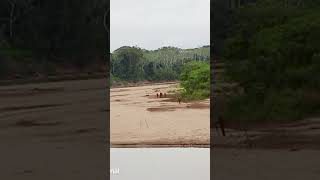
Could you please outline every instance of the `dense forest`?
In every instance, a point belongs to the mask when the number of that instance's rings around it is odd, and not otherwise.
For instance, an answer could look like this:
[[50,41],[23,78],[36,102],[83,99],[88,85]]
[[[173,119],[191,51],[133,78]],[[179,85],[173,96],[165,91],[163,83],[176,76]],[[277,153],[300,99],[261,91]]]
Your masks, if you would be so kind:
[[[228,96],[224,115],[228,120],[237,119],[242,119],[256,121],[278,120],[281,121],[302,119],[306,117],[320,113],[320,0],[259,0],[255,2],[241,4],[239,8],[226,8],[225,11],[217,11],[216,27],[219,34],[216,35],[219,45],[217,54],[226,64],[225,71],[226,69],[225,78],[230,82],[238,84],[238,91],[229,97]],[[232,12],[231,15],[223,15],[227,12]],[[227,18],[231,22],[223,22]],[[222,26],[218,27],[221,21]]]
[[107,11],[107,1],[101,0],[5,0],[0,1],[0,79],[8,79],[16,77],[31,77],[37,74],[48,75],[53,75],[73,70],[79,72],[86,68],[95,71],[106,69],[102,64],[105,64],[107,31],[106,27]]
[[114,51],[111,55],[110,72],[112,85],[134,82],[147,81],[155,82],[166,81],[174,81],[179,80],[183,91],[181,92],[177,92],[177,96],[179,93],[185,100],[200,99],[204,99],[209,97],[210,93],[210,46],[204,46],[199,48],[189,49],[182,49],[174,47],[163,47],[156,50],[148,50],[135,47],[124,46]]
[[113,52],[110,65],[110,71],[113,81],[121,80],[124,81],[140,81],[144,80],[153,81],[167,81],[178,80],[182,71],[184,65],[188,63],[193,61],[204,62],[209,63],[210,55],[210,46],[205,46],[200,48],[190,49],[182,49],[174,47],[163,47],[156,50],[147,50],[136,47],[130,47],[126,46],[118,49]]

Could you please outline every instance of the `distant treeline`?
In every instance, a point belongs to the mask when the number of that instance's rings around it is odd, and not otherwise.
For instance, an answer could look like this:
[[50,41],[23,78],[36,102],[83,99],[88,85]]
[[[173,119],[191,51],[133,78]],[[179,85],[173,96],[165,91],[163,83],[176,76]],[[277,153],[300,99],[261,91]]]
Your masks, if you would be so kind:
[[107,13],[107,1],[103,0],[2,0],[0,3],[0,78],[10,78],[13,74],[18,74],[22,76],[31,76],[35,73],[48,74],[56,74],[59,67],[80,68],[103,62],[106,50],[106,43],[107,32],[104,26]]
[[121,80],[124,81],[139,81],[143,80],[156,81],[164,81],[177,80],[179,79],[184,65],[188,63],[193,61],[200,62],[205,62],[209,63],[210,55],[210,46],[205,46],[200,48],[188,49],[182,49],[174,47],[165,47],[155,50],[147,50],[136,47],[129,47],[125,46],[118,49],[113,52],[111,56],[110,72],[113,81]]
[[[213,0],[211,4],[211,8],[213,13],[213,17],[212,24],[214,30],[212,34],[213,45],[214,54],[220,56],[223,52],[223,48],[225,41],[238,23],[237,22],[238,16],[243,16],[238,13],[240,12],[244,15],[251,15],[247,14],[244,14],[241,9],[247,9],[250,5],[251,7],[260,6],[261,9],[254,9],[258,11],[261,10],[261,15],[260,12],[255,12],[257,16],[256,20],[263,18],[261,16],[265,16],[267,9],[276,8],[285,8],[283,14],[286,14],[288,8],[293,8],[302,10],[306,8],[315,7],[315,8],[320,5],[319,0]],[[266,6],[266,9],[262,9],[262,6]],[[276,16],[279,14],[274,14],[269,16]],[[252,19],[256,17],[248,17],[248,19]],[[290,14],[287,15],[290,16]]]
[[211,8],[213,13],[213,18],[212,23],[211,21],[214,30],[212,33],[213,46],[214,54],[219,56],[221,55],[223,50],[224,42],[227,38],[228,34],[230,33],[231,27],[235,22],[233,20],[233,14],[235,9],[240,8],[249,4],[255,3],[258,0],[213,0],[211,4]]
[[[240,8],[236,8],[229,10],[233,13],[228,17],[231,19],[226,28],[219,30],[223,34],[221,50],[221,56],[226,64],[226,76],[231,82],[235,82],[240,86],[242,91],[229,99],[226,116],[230,119],[259,120],[292,120],[301,119],[315,114],[320,112],[320,0],[259,0],[254,3],[245,4]],[[221,24],[226,24],[222,20]]]

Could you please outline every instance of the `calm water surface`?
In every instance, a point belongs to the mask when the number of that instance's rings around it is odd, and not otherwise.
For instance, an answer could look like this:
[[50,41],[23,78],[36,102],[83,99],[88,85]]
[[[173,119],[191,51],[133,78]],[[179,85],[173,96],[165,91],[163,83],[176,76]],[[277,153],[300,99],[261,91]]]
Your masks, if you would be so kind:
[[110,166],[111,180],[210,180],[210,148],[111,148],[111,162]]

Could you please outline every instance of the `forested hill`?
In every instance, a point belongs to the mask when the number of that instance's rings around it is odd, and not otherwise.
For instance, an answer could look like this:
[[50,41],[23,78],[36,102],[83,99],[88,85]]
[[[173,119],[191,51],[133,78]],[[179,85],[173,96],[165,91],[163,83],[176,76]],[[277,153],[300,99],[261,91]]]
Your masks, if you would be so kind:
[[[216,30],[217,34],[213,37],[213,42],[220,45],[215,50],[214,54],[219,56],[225,65],[223,80],[228,80],[230,84],[237,84],[238,86],[225,98],[226,112],[222,115],[225,119],[239,121],[239,120],[254,121],[280,121],[297,120],[312,116],[317,116],[320,111],[320,31],[320,0],[257,0],[255,3],[243,4],[238,8],[226,8],[222,11],[216,8]],[[223,17],[228,14],[228,19]],[[219,0],[218,2],[222,3],[223,0]]]
[[182,49],[174,47],[163,47],[156,50],[148,50],[135,47],[124,46],[116,50],[112,53],[111,64],[111,75],[114,80],[134,81],[147,80],[155,81],[164,80],[175,80],[179,79],[180,74],[182,70],[184,64],[193,61],[209,62],[210,56],[210,46],[204,46],[199,48],[189,49]]
[[17,77],[24,78],[33,77],[40,74],[43,76],[58,75],[64,74],[68,71],[72,71],[77,75],[85,69],[91,72],[105,71],[105,59],[107,31],[105,26],[105,21],[107,13],[107,1],[101,0],[4,0],[0,2],[0,79],[9,79]]

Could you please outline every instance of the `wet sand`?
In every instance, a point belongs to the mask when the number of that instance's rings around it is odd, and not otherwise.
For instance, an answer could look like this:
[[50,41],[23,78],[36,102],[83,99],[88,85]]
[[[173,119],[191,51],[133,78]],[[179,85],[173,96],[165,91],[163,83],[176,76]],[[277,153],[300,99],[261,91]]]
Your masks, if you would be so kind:
[[315,180],[320,178],[320,157],[319,155],[320,151],[316,150],[310,150],[292,151],[277,149],[252,149],[230,148],[214,148],[211,152],[212,159],[211,166],[211,179],[226,180]]
[[[177,84],[168,83],[170,84],[157,84],[144,86],[123,88],[115,88],[111,89],[111,100],[110,104],[111,112],[111,143],[112,147],[175,147],[179,146],[194,147],[209,147],[210,139],[210,117],[209,100],[207,100],[196,102],[182,102],[179,104],[174,96],[170,92],[177,89]],[[157,98],[156,93],[167,93],[167,98]]]
[[[257,124],[253,125],[245,124],[229,125],[226,131],[227,136],[223,137],[216,130],[212,130],[213,151],[211,151],[212,161],[211,167],[212,169],[212,178],[222,180],[236,179],[241,180],[260,180],[279,179],[283,180],[320,179],[320,130],[319,126],[320,122],[320,118],[310,118],[301,121],[285,123]],[[247,136],[244,131],[240,128],[247,127]]]
[[318,150],[320,151],[320,118],[316,117],[298,121],[291,122],[273,123],[263,123],[255,124],[239,123],[235,125],[227,124],[226,132],[227,136],[224,137],[219,134],[217,130],[213,130],[212,133],[213,138],[212,139],[215,147],[230,148],[247,148],[270,149],[279,149],[292,150],[292,151],[305,149]]
[[79,180],[96,179],[105,179],[106,165],[107,158],[106,139],[107,108],[106,105],[107,98],[105,92],[106,79],[96,79],[94,80],[82,80],[31,84],[4,86],[0,86],[0,159],[1,179],[49,179],[75,179]]

